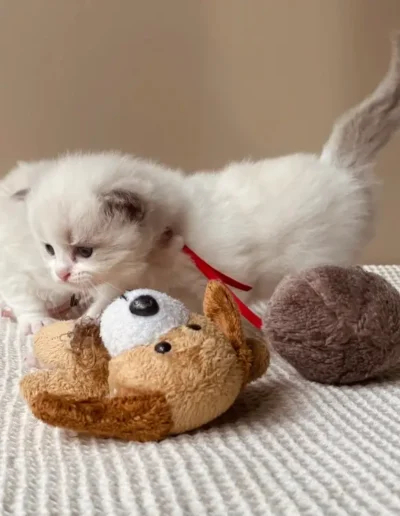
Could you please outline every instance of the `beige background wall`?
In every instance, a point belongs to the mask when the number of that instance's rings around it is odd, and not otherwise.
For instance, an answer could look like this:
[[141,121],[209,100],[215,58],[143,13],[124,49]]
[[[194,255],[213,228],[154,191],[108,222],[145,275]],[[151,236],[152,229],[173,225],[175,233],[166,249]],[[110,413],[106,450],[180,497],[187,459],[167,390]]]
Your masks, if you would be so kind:
[[[54,155],[65,150],[117,148],[188,169],[219,167],[229,160],[251,156],[255,158],[295,151],[318,151],[329,132],[333,119],[372,89],[386,68],[388,57],[388,32],[400,25],[400,0],[40,0],[0,0],[0,169],[2,174],[18,159],[31,159]],[[365,254],[365,260],[383,263],[400,262],[400,240],[398,236],[400,172],[400,140],[399,136],[380,157],[378,169],[384,181],[382,210],[377,236]]]

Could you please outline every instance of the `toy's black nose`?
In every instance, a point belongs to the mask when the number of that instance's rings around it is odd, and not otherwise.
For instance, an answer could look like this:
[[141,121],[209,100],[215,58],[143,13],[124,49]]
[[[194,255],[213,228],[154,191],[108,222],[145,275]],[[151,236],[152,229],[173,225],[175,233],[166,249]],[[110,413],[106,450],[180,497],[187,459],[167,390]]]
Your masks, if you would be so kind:
[[152,316],[159,312],[159,306],[156,300],[152,296],[148,295],[141,295],[133,300],[130,304],[129,308],[132,314],[145,317]]

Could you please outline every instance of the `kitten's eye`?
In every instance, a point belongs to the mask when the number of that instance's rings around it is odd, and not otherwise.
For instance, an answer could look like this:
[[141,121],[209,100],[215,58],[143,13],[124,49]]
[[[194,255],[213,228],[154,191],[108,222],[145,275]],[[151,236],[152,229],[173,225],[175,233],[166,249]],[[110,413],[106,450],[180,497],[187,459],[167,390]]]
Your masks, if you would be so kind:
[[49,255],[54,256],[55,254],[54,248],[49,244],[45,244],[45,248]]
[[93,248],[87,247],[77,247],[75,250],[76,255],[81,257],[84,258],[89,258],[93,253]]

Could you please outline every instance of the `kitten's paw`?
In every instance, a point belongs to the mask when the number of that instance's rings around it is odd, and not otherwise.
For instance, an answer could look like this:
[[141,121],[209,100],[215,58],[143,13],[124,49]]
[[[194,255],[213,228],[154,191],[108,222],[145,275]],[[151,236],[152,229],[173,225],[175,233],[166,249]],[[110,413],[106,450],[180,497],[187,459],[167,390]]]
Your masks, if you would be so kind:
[[24,366],[28,369],[45,370],[49,370],[54,369],[54,366],[45,364],[41,362],[40,361],[34,354],[35,353],[31,352],[25,355],[24,360]]
[[14,319],[15,321],[15,317],[13,312],[11,308],[10,308],[2,297],[0,297],[0,316],[1,318]]
[[24,364],[26,368],[31,369],[41,369],[41,366],[38,360],[35,355],[31,352],[27,354],[24,359]]
[[99,324],[101,315],[101,313],[97,313],[93,311],[88,311],[83,314],[77,319],[76,320],[76,324],[84,324],[89,322],[90,323]]
[[23,315],[18,318],[18,325],[21,333],[27,336],[30,335],[34,335],[43,327],[51,324],[57,320],[46,316],[41,316]]
[[2,306],[0,310],[0,315],[3,319],[4,318],[15,320],[14,314],[10,307],[4,306]]

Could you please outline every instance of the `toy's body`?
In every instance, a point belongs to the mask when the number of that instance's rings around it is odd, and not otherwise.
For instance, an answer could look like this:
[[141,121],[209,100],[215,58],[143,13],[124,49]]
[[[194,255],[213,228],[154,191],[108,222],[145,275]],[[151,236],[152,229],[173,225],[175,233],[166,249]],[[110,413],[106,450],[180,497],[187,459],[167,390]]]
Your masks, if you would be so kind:
[[[166,317],[158,330],[167,329],[165,333],[156,335],[150,332],[153,339],[147,344],[135,342],[131,349],[126,349],[127,342],[123,341],[122,352],[118,354],[114,337],[121,334],[90,322],[73,327],[71,323],[59,323],[41,330],[35,340],[35,355],[41,364],[52,368],[28,374],[21,380],[21,391],[35,416],[49,424],[92,435],[144,441],[161,439],[168,435],[188,431],[210,422],[229,408],[245,385],[263,374],[268,366],[268,352],[266,346],[258,341],[244,338],[238,309],[228,290],[220,282],[209,282],[204,301],[204,315],[190,314],[181,309],[176,312],[184,324],[171,329],[171,318]],[[137,310],[128,295],[130,303],[122,304],[109,320],[117,328],[130,311],[132,316],[138,316]],[[156,294],[152,301],[147,298],[147,304],[140,317],[157,316],[160,307],[154,298],[159,299]]]

